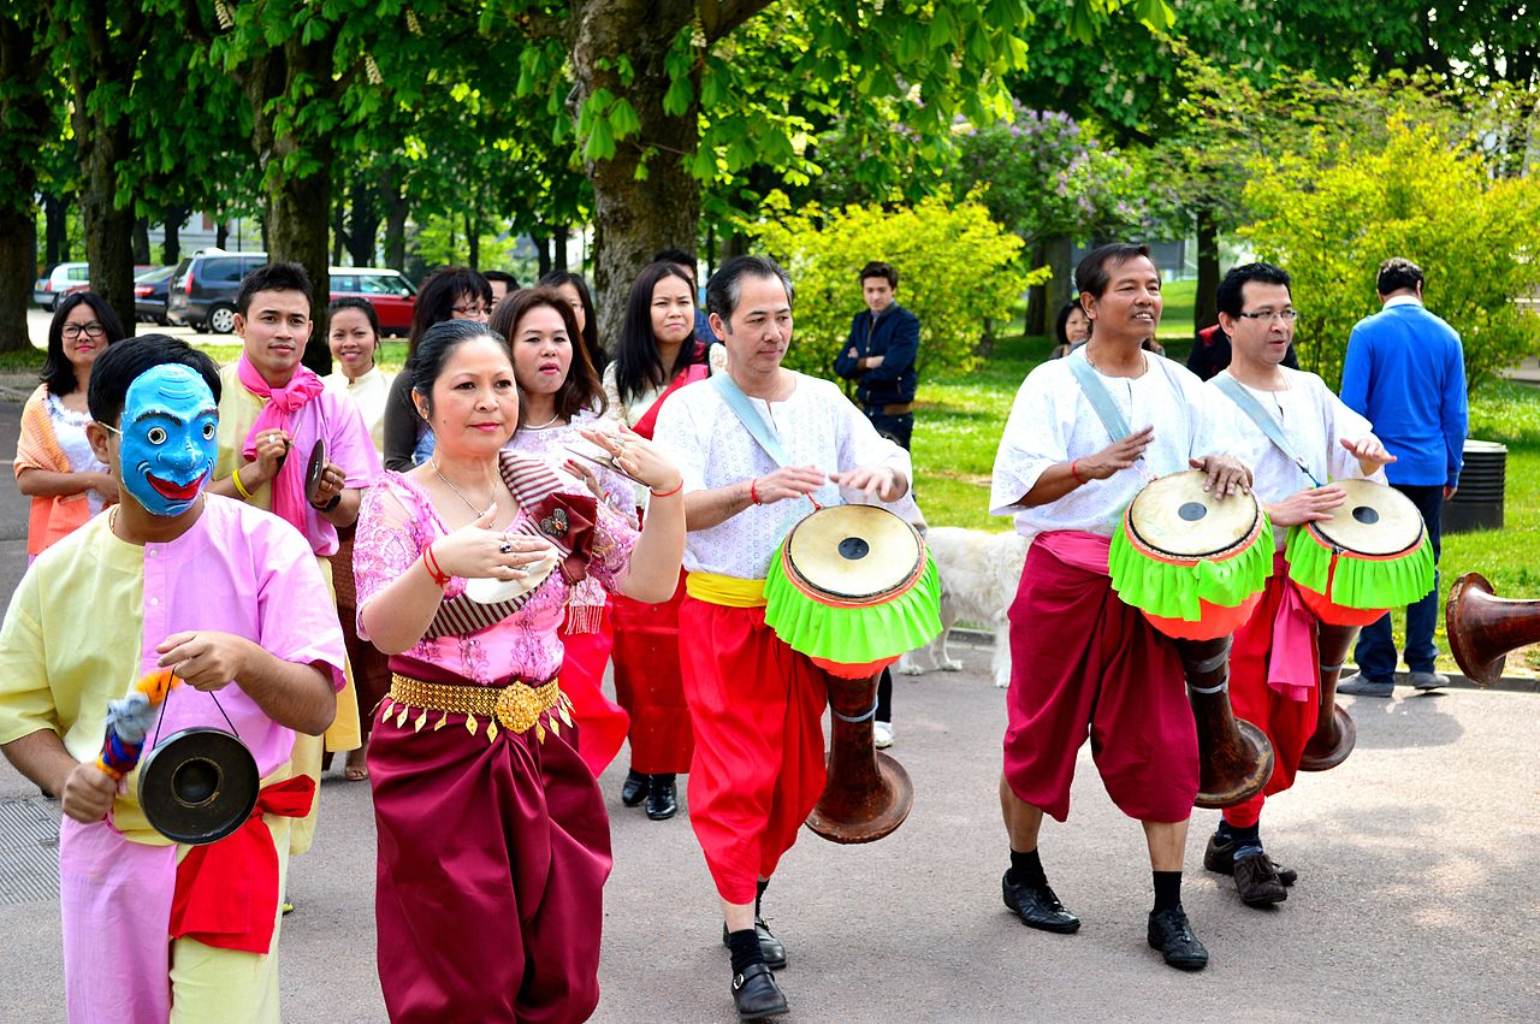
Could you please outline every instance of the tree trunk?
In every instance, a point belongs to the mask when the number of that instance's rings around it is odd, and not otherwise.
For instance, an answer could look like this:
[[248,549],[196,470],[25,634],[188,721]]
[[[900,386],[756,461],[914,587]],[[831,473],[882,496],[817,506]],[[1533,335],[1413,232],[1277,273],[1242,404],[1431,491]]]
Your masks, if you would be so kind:
[[341,265],[346,235],[345,210],[345,200],[338,189],[339,193],[332,205],[331,251],[330,264],[335,265]]
[[537,259],[537,277],[543,277],[550,272],[552,264],[550,253],[550,241],[548,236],[532,233],[530,237],[536,251]]
[[480,251],[479,246],[480,226],[476,217],[473,213],[466,213],[465,218],[465,225],[468,251],[467,264],[472,270],[480,270]]
[[34,208],[29,200],[18,204],[0,204],[0,352],[25,351],[32,347],[28,325],[28,312],[31,301],[32,286],[37,276],[36,251],[36,226]]
[[180,242],[179,233],[189,214],[188,208],[183,207],[174,207],[166,211],[166,218],[163,226],[162,265],[177,265],[180,261]]
[[45,267],[51,268],[58,263],[68,260],[69,254],[67,221],[70,205],[67,197],[51,195],[44,195],[45,226]]
[[373,266],[376,256],[375,243],[381,221],[378,184],[362,175],[355,175],[349,189],[350,207],[349,230],[347,236],[347,247],[354,266]]
[[[270,231],[269,258],[270,262],[289,261],[300,263],[305,269],[312,286],[312,333],[305,349],[304,364],[323,376],[331,372],[331,355],[326,341],[327,319],[330,291],[329,278],[327,214],[330,208],[330,177],[324,169],[329,165],[331,153],[323,155],[317,154],[323,169],[306,178],[287,178],[268,194],[267,203]],[[312,139],[308,150],[315,154],[318,148],[331,149],[322,139]]]
[[552,247],[552,254],[553,270],[568,271],[568,248],[570,236],[570,228],[566,225],[559,225],[553,228]]
[[385,266],[404,272],[406,255],[406,223],[408,215],[408,203],[393,169],[386,172],[382,191],[386,205],[384,252]]
[[[594,192],[593,223],[604,244],[597,249],[594,273],[599,338],[617,339],[631,282],[656,251],[697,237],[700,208],[700,186],[686,167],[698,145],[698,101],[677,115],[665,113],[662,102],[670,82],[663,62],[680,30],[697,19],[695,0],[659,0],[645,4],[634,0],[589,0],[579,10],[571,52],[579,100],[602,88],[629,101],[641,123],[639,133],[618,141],[615,157],[590,163],[586,171]],[[646,180],[638,180],[637,171],[642,152],[639,140],[656,149],[646,166]],[[628,60],[635,74],[629,86],[621,84],[618,68]]]
[[1194,331],[1200,330],[1217,322],[1217,291],[1220,275],[1217,225],[1212,212],[1208,207],[1200,207],[1197,212],[1197,276],[1194,315]]
[[1042,287],[1041,298],[1042,323],[1033,322],[1025,334],[1036,336],[1047,336],[1052,332],[1059,310],[1074,293],[1073,240],[1067,236],[1053,236],[1043,240],[1040,248],[1042,264],[1049,266],[1052,276]]
[[150,264],[150,246],[148,233],[149,223],[147,218],[140,217],[135,219],[132,234],[132,244],[133,260],[136,267]]
[[215,243],[215,248],[226,249],[228,245],[229,225],[228,221],[221,216],[216,226],[215,232],[216,236]]
[[132,209],[120,209],[115,206],[116,169],[120,154],[126,154],[130,144],[125,120],[116,125],[77,128],[77,141],[82,152],[82,170],[86,183],[83,196],[87,258],[90,268],[91,288],[109,304],[126,328],[136,319],[133,285],[134,254],[133,249],[134,215]]

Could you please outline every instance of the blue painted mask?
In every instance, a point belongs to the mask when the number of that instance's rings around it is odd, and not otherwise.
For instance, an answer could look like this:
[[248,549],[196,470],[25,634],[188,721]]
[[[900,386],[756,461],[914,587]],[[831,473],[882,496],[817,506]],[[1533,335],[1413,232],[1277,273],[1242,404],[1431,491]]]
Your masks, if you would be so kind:
[[146,511],[159,516],[177,516],[192,506],[207,483],[217,459],[217,404],[205,380],[193,369],[180,363],[153,367],[136,378],[127,390],[121,419],[120,484]]

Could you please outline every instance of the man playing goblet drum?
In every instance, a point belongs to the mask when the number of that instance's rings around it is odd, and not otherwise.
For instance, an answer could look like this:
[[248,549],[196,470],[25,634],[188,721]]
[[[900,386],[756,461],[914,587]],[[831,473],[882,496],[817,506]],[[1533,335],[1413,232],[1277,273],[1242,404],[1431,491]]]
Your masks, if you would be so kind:
[[[303,537],[271,515],[207,491],[215,460],[219,380],[212,360],[178,340],[150,334],[116,343],[95,362],[90,383],[88,439],[118,484],[122,501],[40,555],[15,592],[0,632],[0,749],[25,776],[63,803],[58,846],[66,1008],[71,1023],[176,1021],[260,1024],[279,1021],[279,894],[288,863],[291,827],[314,802],[315,783],[292,769],[296,733],[319,735],[332,720],[343,679],[344,641],[320,571]],[[153,735],[144,736],[144,754],[188,728],[232,729],[251,753],[263,786],[248,824],[218,842],[189,848],[155,831],[138,799],[137,773],[120,783],[94,763],[107,730],[110,703],[125,698],[137,677],[164,669],[184,682],[165,694]]]
[[782,269],[765,257],[738,257],[724,264],[706,286],[712,329],[727,348],[727,373],[680,388],[658,416],[656,438],[676,456],[685,481],[687,595],[680,608],[681,674],[696,741],[687,790],[691,820],[723,905],[725,943],[732,954],[733,997],[741,1019],[757,1019],[787,1012],[787,1003],[770,971],[786,963],[785,947],[769,931],[758,911],[766,884],[824,789],[825,771],[821,718],[827,699],[824,673],[781,641],[765,624],[763,588],[768,564],[789,529],[816,507],[859,496],[871,501],[898,502],[907,495],[912,471],[907,453],[881,435],[835,385],[781,367],[792,336],[792,285]]
[[[1050,889],[1037,850],[1043,814],[1066,820],[1076,752],[1090,734],[1096,766],[1115,805],[1145,826],[1156,898],[1148,923],[1148,940],[1174,968],[1197,971],[1207,964],[1208,952],[1193,933],[1179,899],[1187,823],[1199,787],[1198,738],[1177,647],[1111,589],[1108,565],[1109,539],[1124,509],[1151,478],[1197,467],[1206,473],[1205,489],[1218,498],[1244,491],[1250,475],[1233,456],[1229,411],[1185,368],[1141,349],[1154,336],[1162,308],[1159,274],[1145,247],[1119,243],[1097,247],[1078,266],[1076,277],[1084,310],[1094,323],[1091,341],[1071,355],[1036,367],[1019,389],[997,453],[991,495],[992,512],[1014,515],[1018,531],[1033,539],[1017,596],[1009,612],[1012,672],[1000,799],[1011,848],[1011,866],[1003,881],[1004,902],[1030,927],[1061,933],[1075,932],[1080,924]],[[1081,376],[1088,368],[1132,432],[1115,441]]]
[[[1237,453],[1254,473],[1254,491],[1272,521],[1277,548],[1273,572],[1259,606],[1233,637],[1230,696],[1234,714],[1263,728],[1274,747],[1276,768],[1262,793],[1224,810],[1222,821],[1207,847],[1203,863],[1209,870],[1233,876],[1241,900],[1260,908],[1282,902],[1297,873],[1278,866],[1263,852],[1258,823],[1266,797],[1290,788],[1317,721],[1319,676],[1313,617],[1289,577],[1283,554],[1289,527],[1324,519],[1347,499],[1343,489],[1326,481],[1368,476],[1384,483],[1383,465],[1395,460],[1372,433],[1370,423],[1345,405],[1316,375],[1281,365],[1293,340],[1295,316],[1287,272],[1262,262],[1231,269],[1217,292],[1220,323],[1233,344],[1230,366],[1206,384],[1226,397],[1241,441]],[[1288,450],[1269,437],[1273,430]]]

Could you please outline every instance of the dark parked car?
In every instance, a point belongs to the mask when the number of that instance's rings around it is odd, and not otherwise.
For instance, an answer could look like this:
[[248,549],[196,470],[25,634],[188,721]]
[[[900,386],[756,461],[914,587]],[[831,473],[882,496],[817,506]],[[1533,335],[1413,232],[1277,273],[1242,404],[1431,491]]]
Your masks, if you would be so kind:
[[167,304],[169,285],[178,267],[172,265],[149,270],[135,276],[135,303],[137,319],[142,322],[151,322],[164,326],[170,323],[167,314]]
[[217,249],[199,251],[179,264],[170,285],[166,314],[172,323],[188,325],[198,332],[231,333],[236,311],[235,302],[241,280],[248,271],[267,263],[267,253],[232,253]]

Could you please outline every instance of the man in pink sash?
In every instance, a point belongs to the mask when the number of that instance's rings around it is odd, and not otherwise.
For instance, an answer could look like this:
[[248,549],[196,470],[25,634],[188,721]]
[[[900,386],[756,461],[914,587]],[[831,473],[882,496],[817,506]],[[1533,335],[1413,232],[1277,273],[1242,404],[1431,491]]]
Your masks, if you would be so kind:
[[[271,511],[298,530],[310,544],[330,589],[332,556],[338,551],[337,528],[353,524],[357,517],[362,491],[378,478],[383,469],[360,411],[345,395],[326,391],[319,377],[300,362],[313,326],[311,285],[301,265],[274,262],[250,272],[243,281],[237,299],[236,333],[243,339],[241,359],[221,370],[223,389],[219,412],[218,459],[210,491]],[[296,769],[319,780],[324,752],[355,750],[361,742],[356,692],[350,678],[338,698],[338,712],[324,738],[301,738],[295,753]],[[314,836],[315,809],[294,828],[294,853],[304,853]],[[306,476],[316,442],[324,442],[325,464],[318,486],[310,493]]]
[[[1196,731],[1177,648],[1112,591],[1107,566],[1108,541],[1123,510],[1150,478],[1195,467],[1207,471],[1209,488],[1222,495],[1247,486],[1246,468],[1227,455],[1229,414],[1189,371],[1141,348],[1155,334],[1162,306],[1159,275],[1144,246],[1111,244],[1093,250],[1076,269],[1082,305],[1094,325],[1091,342],[1076,352],[1033,369],[1018,392],[997,453],[991,497],[992,512],[1014,515],[1017,529],[1032,540],[1017,596],[1009,612],[1012,665],[1000,800],[1011,847],[1003,888],[1005,903],[1030,927],[1065,934],[1080,924],[1050,889],[1037,850],[1042,816],[1066,820],[1076,752],[1090,735],[1096,766],[1114,803],[1145,827],[1156,900],[1148,922],[1148,941],[1172,967],[1195,971],[1207,965],[1208,953],[1192,931],[1179,897],[1187,825],[1199,781]],[[1087,363],[1132,433],[1116,441],[1076,376],[1075,359]]]
[[[1224,810],[1222,820],[1205,851],[1204,867],[1233,877],[1241,900],[1249,906],[1266,907],[1284,901],[1298,873],[1275,864],[1263,849],[1259,822],[1265,799],[1290,788],[1317,720],[1319,673],[1315,621],[1289,577],[1283,555],[1289,527],[1324,519],[1347,499],[1344,491],[1327,481],[1363,477],[1384,481],[1383,465],[1394,460],[1371,431],[1370,423],[1345,405],[1318,376],[1281,365],[1294,337],[1294,317],[1288,273],[1270,264],[1256,263],[1232,269],[1217,289],[1220,324],[1232,342],[1230,366],[1205,385],[1221,395],[1234,417],[1240,456],[1253,471],[1255,491],[1273,523],[1276,547],[1274,571],[1262,600],[1246,624],[1236,632],[1231,655],[1230,698],[1234,714],[1264,729],[1275,750],[1275,768],[1262,793]],[[1286,453],[1270,438],[1263,425],[1267,421],[1289,447]]]
[[[151,335],[118,343],[98,360],[90,386],[90,443],[118,482],[122,502],[45,552],[23,577],[0,629],[0,748],[19,771],[63,803],[59,856],[66,1004],[71,1024],[181,1022],[264,1024],[279,1021],[277,970],[278,902],[288,860],[290,827],[313,804],[314,784],[290,769],[296,731],[318,734],[330,723],[343,679],[343,640],[312,553],[293,530],[273,517],[205,491],[215,456],[218,379],[212,360],[175,339]],[[176,844],[151,828],[137,800],[137,771],[118,784],[95,764],[107,727],[109,702],[125,697],[140,676],[168,668],[183,682],[169,690],[145,750],[189,727],[234,728],[256,761],[263,787],[251,819],[224,840],[196,848]]]

